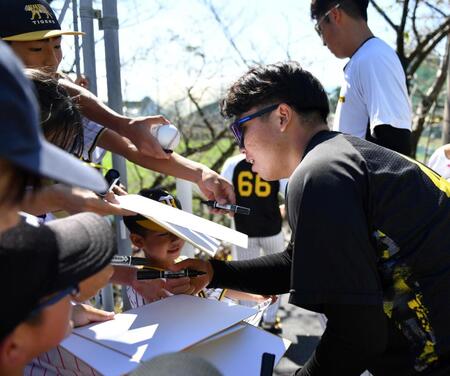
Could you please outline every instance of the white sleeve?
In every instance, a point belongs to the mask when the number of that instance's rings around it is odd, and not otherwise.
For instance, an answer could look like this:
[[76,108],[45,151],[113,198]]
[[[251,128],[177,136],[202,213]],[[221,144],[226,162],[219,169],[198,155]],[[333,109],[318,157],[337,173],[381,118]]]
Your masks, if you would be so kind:
[[427,163],[427,166],[433,169],[435,169],[436,165],[438,164],[439,156],[440,156],[442,147],[436,149],[430,157]]
[[370,121],[371,134],[377,125],[386,124],[390,125],[396,128],[407,129],[411,130],[411,117],[412,119],[411,106],[406,87],[405,76],[398,58],[393,51],[392,54],[381,52],[379,56],[369,55],[359,63],[358,76]]
[[236,165],[236,163],[234,163],[234,158],[228,158],[225,162],[222,168],[221,172],[221,176],[222,176],[231,182],[232,182],[234,169]]
[[86,118],[82,119],[84,134],[84,141],[83,158],[90,161],[92,158],[92,154],[97,145],[97,143],[100,137],[105,130],[104,127]]

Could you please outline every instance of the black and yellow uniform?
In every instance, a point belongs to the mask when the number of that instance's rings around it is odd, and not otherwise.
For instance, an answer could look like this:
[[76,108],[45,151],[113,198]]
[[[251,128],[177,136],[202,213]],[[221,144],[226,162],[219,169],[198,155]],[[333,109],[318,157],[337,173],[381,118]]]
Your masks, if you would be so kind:
[[279,206],[280,181],[266,181],[257,174],[252,171],[252,166],[242,154],[229,159],[225,163],[221,174],[232,182],[235,192],[237,205],[247,207],[251,209],[250,215],[236,215],[234,218],[236,230],[244,233],[251,237],[267,237],[279,234],[282,227],[282,221]]
[[327,328],[315,352],[299,375],[358,375],[366,369],[377,375],[450,375],[450,183],[420,163],[389,150],[355,137],[322,130],[311,139],[301,162],[290,178],[287,196],[289,222],[293,232],[291,248],[282,253],[253,260],[224,263],[213,261],[214,277],[211,286],[221,286],[264,294],[291,292],[290,302],[298,306],[324,313],[328,319]]

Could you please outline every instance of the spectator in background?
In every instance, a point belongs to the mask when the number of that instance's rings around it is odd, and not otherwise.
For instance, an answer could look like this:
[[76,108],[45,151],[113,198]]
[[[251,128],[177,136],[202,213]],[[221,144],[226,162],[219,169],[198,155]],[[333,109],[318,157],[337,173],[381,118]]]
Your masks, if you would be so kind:
[[450,144],[446,144],[436,149],[429,159],[428,166],[441,175],[441,176],[450,181]]
[[[256,173],[252,172],[252,164],[245,159],[245,155],[241,154],[227,159],[223,166],[221,175],[233,183],[236,199],[236,204],[242,206],[250,208],[250,215],[235,214],[233,218],[236,230],[249,235],[248,248],[233,246],[232,251],[233,260],[242,260],[251,259],[261,256],[281,252],[285,249],[284,236],[282,230],[282,216],[280,211],[279,194],[284,196],[288,179],[284,179],[267,182]],[[277,301],[268,308],[264,313],[261,324],[263,328],[275,334],[281,334],[282,328],[277,313],[280,303],[280,296]],[[241,299],[240,304],[251,306],[255,304]]]
[[334,122],[333,130],[353,135],[370,141],[409,156],[411,149],[411,122],[412,110],[407,90],[405,73],[396,52],[382,40],[374,36],[367,23],[367,9],[369,0],[311,0],[311,17],[316,22],[315,29],[328,49],[339,59],[350,58],[344,69],[344,78],[339,97]]

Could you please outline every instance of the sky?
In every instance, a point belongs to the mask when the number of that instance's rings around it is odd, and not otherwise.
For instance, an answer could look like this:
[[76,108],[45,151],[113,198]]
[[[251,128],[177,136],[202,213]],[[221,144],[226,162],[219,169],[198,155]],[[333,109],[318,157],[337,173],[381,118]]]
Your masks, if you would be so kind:
[[[256,63],[269,63],[291,59],[296,60],[318,77],[328,91],[339,86],[345,60],[336,59],[321,42],[315,31],[309,16],[309,1],[305,0],[128,0],[118,0],[119,46],[121,59],[122,91],[124,100],[140,100],[147,95],[163,106],[183,102],[189,87],[202,105],[217,99],[231,83],[246,71],[249,65]],[[95,21],[96,54],[99,98],[107,99],[103,34]],[[369,6],[369,25],[377,35],[393,46],[394,34],[373,9]],[[65,57],[61,66],[63,70],[71,69],[74,59],[74,38],[66,35],[63,39],[63,49]],[[73,29],[72,9],[68,9],[63,22],[63,28]],[[52,6],[58,14],[65,0],[54,0]],[[212,3],[221,21],[220,25],[208,7],[208,1]],[[102,1],[94,0],[94,7],[100,9]],[[231,38],[236,47],[232,47]]]

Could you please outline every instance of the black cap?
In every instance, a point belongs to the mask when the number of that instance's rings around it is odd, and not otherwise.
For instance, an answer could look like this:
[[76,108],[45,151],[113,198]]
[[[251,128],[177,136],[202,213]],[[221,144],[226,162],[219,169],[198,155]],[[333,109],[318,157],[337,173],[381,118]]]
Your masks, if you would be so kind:
[[0,24],[0,38],[9,41],[33,41],[46,39],[56,37],[63,35],[82,35],[85,33],[79,32],[62,30],[57,18],[53,11],[47,2],[43,0],[0,0],[0,14],[3,16]]
[[13,330],[16,326],[27,318],[42,298],[75,285],[98,272],[108,265],[116,249],[115,240],[111,226],[104,218],[92,213],[84,213],[53,221],[45,225],[37,225],[35,217],[27,216],[22,219],[19,225],[3,233],[0,237],[0,284],[2,288],[2,299],[5,303],[0,311],[0,340]]
[[32,172],[70,185],[82,187],[98,192],[104,192],[107,188],[106,182],[97,171],[81,162],[71,155],[46,141],[43,136],[39,125],[37,105],[31,84],[24,76],[22,72],[23,68],[9,47],[0,41],[0,157],[20,166]]
[[[140,233],[139,229],[142,228],[153,231],[163,232],[167,231],[166,229],[149,219],[139,214],[132,216],[123,216],[124,223],[128,229],[132,233]],[[159,188],[153,189],[142,189],[138,194],[144,197],[163,203],[181,210],[182,208],[180,201],[168,192],[164,190]]]

